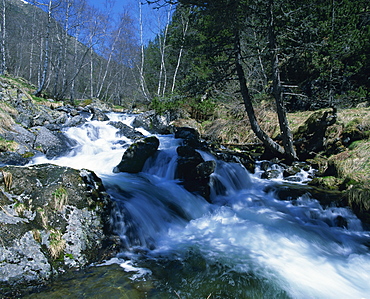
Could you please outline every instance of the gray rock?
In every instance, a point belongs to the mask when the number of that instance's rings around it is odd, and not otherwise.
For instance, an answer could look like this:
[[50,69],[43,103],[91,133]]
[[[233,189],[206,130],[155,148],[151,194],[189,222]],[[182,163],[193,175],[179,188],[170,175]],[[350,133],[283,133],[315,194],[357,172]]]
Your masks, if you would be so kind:
[[99,109],[97,108],[91,108],[91,110],[93,114],[91,120],[106,121],[110,120],[109,119],[109,117]]
[[83,116],[79,115],[73,117],[72,118],[67,120],[64,125],[66,127],[74,127],[82,125],[86,122],[86,120]]
[[179,146],[177,149],[178,156],[176,173],[177,177],[181,180],[184,187],[189,191],[203,196],[206,200],[210,201],[210,188],[209,184],[210,180],[210,175],[214,172],[216,165],[216,161],[204,161],[200,154],[192,147],[188,145],[184,146]]
[[80,268],[98,261],[102,258],[103,253],[109,256],[108,252],[104,252],[109,236],[109,216],[111,208],[111,202],[103,187],[101,180],[92,172],[85,170],[75,170],[71,168],[47,164],[25,167],[7,166],[1,169],[0,181],[0,296],[15,296],[29,287],[44,284],[57,275],[71,269]]
[[66,153],[70,147],[67,138],[61,133],[55,132],[50,130],[43,126],[34,127],[30,130],[35,136],[34,145],[33,143],[33,148],[42,152],[49,158],[52,158],[56,156],[61,155]]
[[155,134],[167,134],[171,132],[172,127],[169,123],[174,120],[169,112],[164,115],[156,114],[154,110],[152,110],[143,113],[136,117],[132,123],[133,128],[137,128],[141,127],[143,128],[149,132]]
[[137,131],[131,127],[119,121],[110,121],[108,124],[120,130],[115,134],[119,137],[121,137],[123,136],[128,138],[132,140],[137,140],[143,138],[144,138],[144,136],[141,132]]

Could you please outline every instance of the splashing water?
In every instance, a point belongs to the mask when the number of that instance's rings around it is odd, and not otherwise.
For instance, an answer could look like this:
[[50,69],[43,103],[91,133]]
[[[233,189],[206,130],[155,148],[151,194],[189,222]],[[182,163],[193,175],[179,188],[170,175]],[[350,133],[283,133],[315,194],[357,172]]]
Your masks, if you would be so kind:
[[[118,164],[126,148],[131,142],[125,138],[116,136],[116,129],[105,122],[91,121],[81,127],[67,129],[66,135],[77,142],[70,155],[50,161],[56,164],[93,170],[101,177],[108,192],[117,205],[112,217],[116,233],[120,236],[125,248],[119,256],[106,264],[118,263],[127,271],[132,273],[131,280],[152,281],[151,291],[146,292],[145,298],[177,298],[205,298],[211,294],[215,298],[370,298],[370,271],[369,232],[363,230],[360,221],[346,208],[325,208],[307,194],[295,200],[279,200],[274,193],[265,191],[269,185],[279,183],[260,179],[258,175],[251,175],[239,164],[217,161],[216,171],[211,178],[211,204],[202,198],[185,190],[175,178],[177,153],[175,148],[182,142],[170,136],[158,136],[161,142],[158,154],[148,160],[141,174],[112,173],[112,169]],[[120,114],[109,114],[110,120],[119,120],[129,125],[133,117]],[[51,162],[40,156],[33,163]],[[338,217],[346,220],[343,227],[337,223]],[[201,153],[207,159],[216,159],[210,155]]]

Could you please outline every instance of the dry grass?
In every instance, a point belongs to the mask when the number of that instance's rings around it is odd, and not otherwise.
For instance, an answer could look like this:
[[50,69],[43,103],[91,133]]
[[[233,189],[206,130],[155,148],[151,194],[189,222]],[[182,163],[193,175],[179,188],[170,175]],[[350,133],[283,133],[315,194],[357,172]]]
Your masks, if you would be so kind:
[[62,212],[64,208],[68,201],[68,195],[67,190],[63,187],[59,187],[53,192],[54,202],[54,207],[56,211]]
[[61,232],[53,229],[50,231],[49,242],[49,251],[52,257],[52,258],[56,259],[60,257],[62,253],[63,253],[66,246],[66,242],[62,237],[62,236]]
[[19,114],[18,113],[15,109],[6,103],[4,102],[0,102],[0,133],[4,132],[6,130],[11,130],[11,129],[15,122],[14,121],[14,117]]
[[340,177],[345,178],[346,177],[350,177],[359,182],[363,182],[363,187],[367,187],[370,188],[370,140],[362,140],[353,143],[349,148],[349,149],[330,158],[335,164],[338,170]]

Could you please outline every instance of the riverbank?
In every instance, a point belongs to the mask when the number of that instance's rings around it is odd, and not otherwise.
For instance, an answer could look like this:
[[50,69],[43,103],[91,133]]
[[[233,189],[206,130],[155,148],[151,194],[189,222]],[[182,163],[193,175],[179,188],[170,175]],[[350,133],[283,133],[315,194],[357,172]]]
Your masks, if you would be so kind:
[[[316,169],[316,177],[308,184],[337,194],[337,204],[350,207],[368,226],[370,221],[370,107],[364,102],[359,107],[350,109],[339,109],[336,113],[337,121],[324,130],[320,126],[320,120],[325,112],[332,109],[323,109],[316,111],[308,111],[291,113],[287,115],[296,145],[307,142],[310,136],[319,131],[323,131],[323,137],[321,146],[310,152],[304,160]],[[202,137],[212,143],[220,145],[237,152],[252,154],[258,158],[263,157],[264,150],[259,141],[255,136],[251,129],[242,104],[228,106],[224,104],[206,121],[198,122],[186,120],[178,121],[176,125],[188,124],[198,129],[201,133]],[[258,107],[256,114],[262,129],[275,139],[279,140],[279,128],[277,115],[269,105]],[[331,204],[327,202],[322,203],[326,206]]]

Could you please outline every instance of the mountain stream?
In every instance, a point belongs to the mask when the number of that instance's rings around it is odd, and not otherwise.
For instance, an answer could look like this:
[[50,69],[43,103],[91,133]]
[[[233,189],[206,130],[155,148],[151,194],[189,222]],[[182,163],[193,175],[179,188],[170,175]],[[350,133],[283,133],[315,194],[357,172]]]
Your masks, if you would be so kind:
[[[294,200],[281,200],[272,192],[266,192],[268,185],[283,184],[283,180],[262,180],[258,170],[252,175],[239,164],[217,161],[216,172],[211,175],[226,187],[221,193],[211,179],[211,203],[185,190],[174,177],[176,166],[176,147],[182,142],[171,135],[156,136],[160,139],[160,147],[157,155],[147,161],[142,172],[138,174],[113,173],[112,169],[119,163],[126,148],[133,141],[116,135],[117,129],[105,122],[88,121],[84,126],[68,128],[64,134],[76,141],[70,155],[50,161],[43,157],[36,158],[33,163],[52,163],[60,165],[93,170],[103,181],[108,193],[117,204],[112,219],[115,231],[121,238],[124,248],[116,257],[78,272],[64,275],[40,293],[28,295],[28,298],[237,298],[344,298],[370,298],[370,252],[369,247],[370,233],[362,229],[361,222],[346,208],[323,208],[316,199],[306,195]],[[110,113],[109,120],[120,121],[130,125],[133,115]],[[346,227],[337,226],[338,215],[346,220]],[[211,154],[201,153],[205,160],[216,160]],[[147,131],[141,130],[144,135],[149,135]]]

